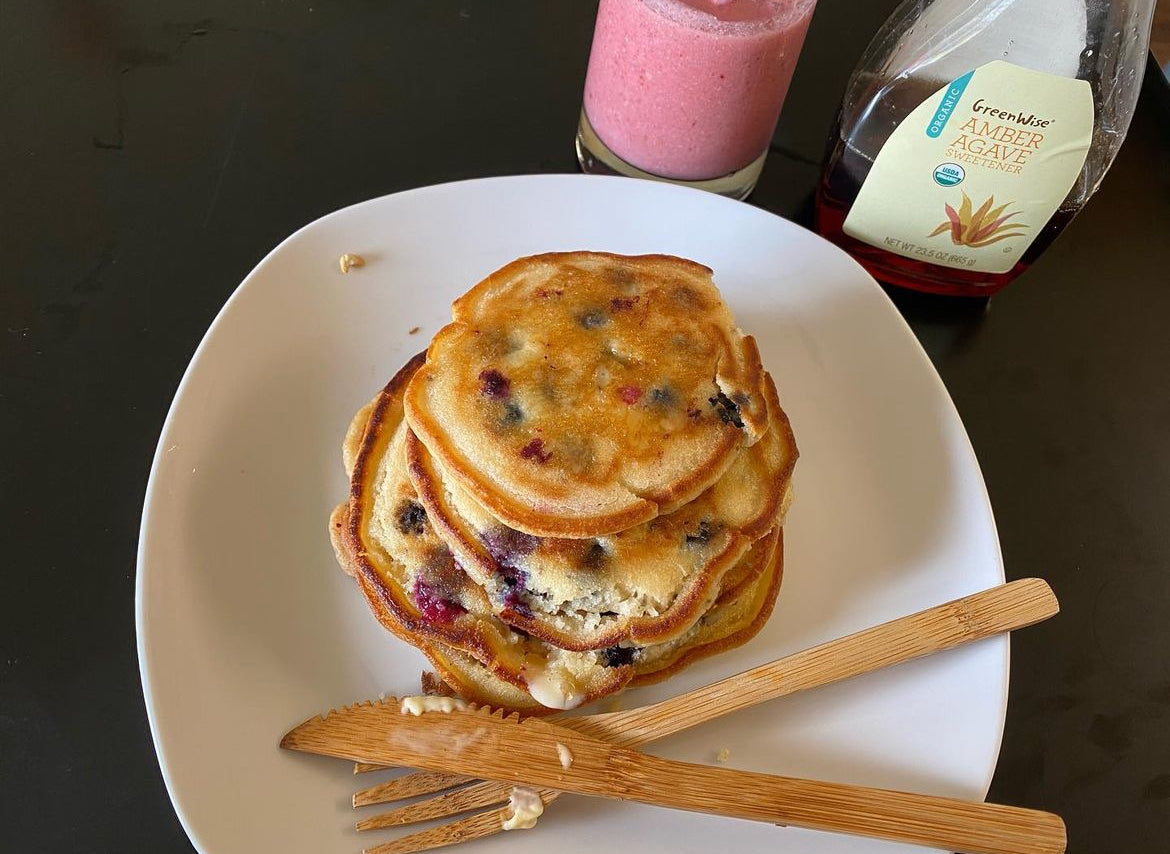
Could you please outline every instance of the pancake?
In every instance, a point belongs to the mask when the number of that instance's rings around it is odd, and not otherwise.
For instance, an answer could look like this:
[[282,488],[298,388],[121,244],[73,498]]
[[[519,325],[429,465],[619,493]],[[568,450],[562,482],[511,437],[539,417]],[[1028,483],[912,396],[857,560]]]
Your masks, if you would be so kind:
[[580,651],[605,648],[624,642],[639,646],[665,642],[685,632],[707,609],[729,569],[736,565],[754,541],[781,522],[797,450],[770,376],[764,376],[770,424],[760,441],[739,453],[724,475],[696,499],[673,512],[606,537],[581,539],[535,537],[504,525],[449,477],[423,444],[409,433],[406,444],[411,479],[430,520],[472,579],[486,591],[496,613],[510,625],[561,648]]
[[449,476],[507,526],[531,535],[574,538],[602,537],[676,510],[711,486],[731,465],[739,448],[756,443],[770,423],[764,375],[755,341],[737,328],[705,266],[663,255],[630,257],[577,251],[520,258],[493,274],[453,303],[453,322],[438,332],[428,349],[427,362],[409,384],[405,406],[410,427]]
[[[699,660],[741,646],[755,637],[771,615],[783,576],[783,555],[782,540],[778,540],[771,560],[761,566],[762,572],[735,596],[721,602],[682,638],[670,643],[648,647],[641,653],[647,657],[635,667],[636,673],[624,687],[632,688],[662,681]],[[547,715],[557,711],[541,705],[524,692],[498,678],[473,658],[438,644],[426,644],[422,648],[438,675],[451,690],[468,701],[529,715]]]
[[[423,360],[420,354],[403,367],[373,403],[360,410],[347,434],[343,457],[351,466],[351,498],[334,512],[330,526],[341,567],[355,577],[375,616],[386,628],[404,640],[425,650],[435,643],[458,651],[478,661],[497,679],[522,690],[549,708],[568,708],[620,690],[635,674],[639,651],[620,646],[588,651],[563,650],[512,629],[494,614],[485,592],[466,575],[441,537],[435,531],[405,471],[405,442],[408,430],[403,420],[402,389]],[[766,563],[774,548],[775,536],[760,539],[761,546],[750,549],[740,561]]]

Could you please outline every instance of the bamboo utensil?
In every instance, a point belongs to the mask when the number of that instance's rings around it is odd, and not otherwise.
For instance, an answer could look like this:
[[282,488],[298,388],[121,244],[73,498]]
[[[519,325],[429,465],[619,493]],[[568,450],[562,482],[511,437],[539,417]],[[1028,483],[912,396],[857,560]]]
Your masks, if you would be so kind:
[[[559,725],[608,740],[615,745],[635,746],[741,708],[794,692],[885,667],[1047,619],[1059,610],[1049,585],[1038,579],[1026,579],[999,586],[814,647],[664,702],[629,711],[557,720]],[[506,801],[511,785],[486,781],[359,822],[358,829],[374,829],[442,817]],[[498,833],[506,808],[478,814],[368,849],[383,854],[404,854]],[[434,792],[473,779],[465,775],[424,770],[363,790],[354,795],[354,806],[384,802]],[[371,770],[384,766],[361,762],[355,770]],[[551,804],[557,792],[542,792],[542,799]]]
[[[470,775],[498,781],[719,815],[945,848],[969,854],[1061,854],[1065,848],[1065,828],[1059,816],[1028,809],[866,787],[733,770],[658,758],[538,719],[522,720],[485,709],[408,715],[401,712],[399,702],[393,699],[347,707],[308,720],[285,735],[281,747],[354,760],[366,759]],[[572,757],[571,763],[560,761],[565,749]]]
[[[557,719],[557,723],[625,746],[638,746],[731,713],[783,696],[839,681],[1043,621],[1059,612],[1058,601],[1046,581],[1033,578],[1010,582],[815,646],[662,702],[625,711]],[[358,830],[369,830],[437,818],[506,801],[511,787],[488,783],[470,788],[457,798],[433,799],[359,821]],[[359,790],[352,798],[355,807],[384,803],[434,792],[471,781],[466,776],[424,771]],[[359,762],[363,770],[375,770],[386,766]]]

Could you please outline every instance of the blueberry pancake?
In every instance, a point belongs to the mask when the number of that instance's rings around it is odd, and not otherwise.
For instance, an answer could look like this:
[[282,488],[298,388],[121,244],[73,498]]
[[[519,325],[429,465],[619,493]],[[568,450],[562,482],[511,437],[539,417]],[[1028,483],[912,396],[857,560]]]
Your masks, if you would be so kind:
[[668,641],[684,633],[708,609],[730,567],[736,566],[753,542],[781,523],[797,453],[792,433],[769,376],[765,375],[765,394],[770,423],[761,440],[738,454],[723,476],[697,498],[672,512],[608,536],[584,539],[537,537],[506,526],[458,485],[412,433],[406,439],[410,476],[429,518],[472,579],[486,591],[496,613],[508,624],[564,649],[583,651],[627,643],[638,646]]
[[[485,593],[467,577],[444,542],[435,534],[405,472],[404,440],[407,429],[402,419],[402,392],[406,382],[423,361],[420,353],[399,372],[373,402],[354,416],[342,451],[351,479],[350,498],[333,512],[329,529],[341,568],[354,577],[378,620],[398,637],[415,646],[437,642],[452,646],[482,662],[499,678],[526,690],[531,674],[549,671],[549,657],[558,653],[539,641],[517,633],[493,615]],[[633,675],[629,667],[587,667],[599,656],[577,654],[577,659],[558,660],[552,667],[557,673],[569,666],[580,672],[578,692],[566,698],[601,696],[617,690]]]
[[706,267],[679,258],[657,255],[632,257],[586,252],[548,254],[519,259],[499,270],[453,303],[453,322],[439,331],[429,347],[426,363],[407,387],[406,412],[410,427],[450,477],[508,527],[536,536],[583,538],[606,536],[675,510],[705,491],[726,471],[741,448],[755,444],[769,427],[766,385],[755,341],[737,328]]
[[[421,363],[421,355],[406,365],[371,405],[360,410],[348,432],[343,455],[351,476],[351,498],[336,510],[330,523],[334,545],[343,568],[356,578],[378,620],[397,636],[423,649],[436,644],[455,649],[481,663],[497,679],[516,687],[549,708],[568,708],[619,690],[636,675],[635,661],[642,651],[616,645],[607,649],[583,651],[563,650],[510,627],[496,616],[484,590],[467,576],[444,541],[438,536],[406,473],[405,441],[408,431],[402,419],[402,389]],[[775,536],[763,538],[743,556],[734,571],[739,578],[760,574],[774,550]]]
[[[780,586],[783,568],[782,545],[778,540],[771,560],[759,564],[760,573],[752,578],[732,596],[721,596],[714,608],[680,638],[672,642],[653,645],[634,652],[633,675],[625,686],[631,688],[659,682],[701,659],[741,646],[757,634],[771,615]],[[536,702],[530,695],[498,677],[473,658],[440,644],[425,644],[420,647],[445,683],[457,694],[473,702],[520,712],[527,715],[547,714],[554,711]]]

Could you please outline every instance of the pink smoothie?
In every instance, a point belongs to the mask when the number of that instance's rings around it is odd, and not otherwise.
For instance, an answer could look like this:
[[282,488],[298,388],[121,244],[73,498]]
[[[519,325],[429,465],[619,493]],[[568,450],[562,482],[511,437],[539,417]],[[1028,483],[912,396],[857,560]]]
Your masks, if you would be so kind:
[[658,176],[693,181],[721,176],[747,166],[765,151],[775,128],[816,0],[600,0],[585,88],[584,111],[600,139],[624,161]]

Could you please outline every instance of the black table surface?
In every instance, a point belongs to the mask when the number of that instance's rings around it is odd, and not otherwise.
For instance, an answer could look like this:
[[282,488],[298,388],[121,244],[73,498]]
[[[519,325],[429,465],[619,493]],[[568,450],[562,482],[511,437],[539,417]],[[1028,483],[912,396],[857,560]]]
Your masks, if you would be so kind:
[[[239,281],[283,236],[332,209],[405,188],[475,176],[576,171],[572,144],[596,4],[566,0],[400,0],[396,3],[209,0],[5,0],[0,6],[0,434],[4,560],[0,568],[0,849],[7,851],[190,851],[165,793],[148,732],[135,651],[133,595],[138,524],[153,449],[178,380],[208,324]],[[1072,852],[1165,851],[1170,831],[1170,334],[1170,93],[1152,66],[1127,140],[1101,191],[1034,268],[988,304],[892,294],[950,389],[976,449],[994,506],[1009,578],[1036,575],[1049,579],[1063,603],[1061,616],[1013,638],[1010,705],[992,799],[1055,810],[1068,820]],[[893,1],[821,0],[765,172],[751,203],[806,224],[826,134],[848,73]]]

